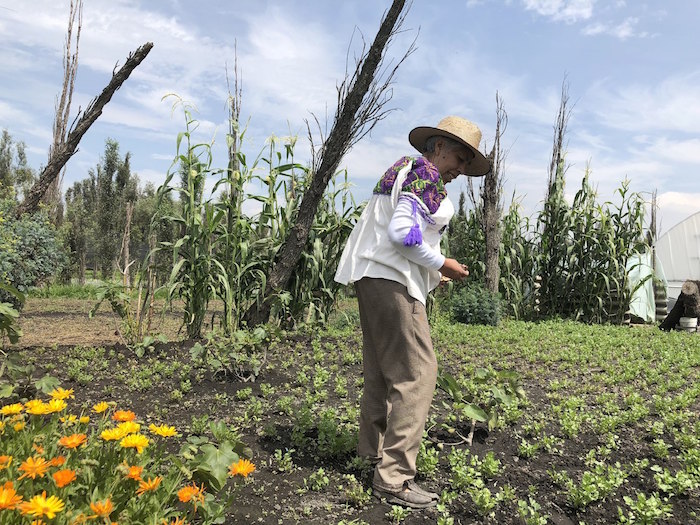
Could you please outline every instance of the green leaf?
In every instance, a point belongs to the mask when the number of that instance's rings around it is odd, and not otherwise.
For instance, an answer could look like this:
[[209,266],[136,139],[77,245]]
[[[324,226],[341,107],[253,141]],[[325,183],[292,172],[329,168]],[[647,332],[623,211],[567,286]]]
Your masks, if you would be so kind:
[[200,453],[196,459],[197,464],[193,470],[195,477],[206,483],[216,492],[220,491],[226,483],[230,465],[239,460],[238,454],[234,452],[232,444],[228,442],[224,442],[218,447],[210,443],[203,445]]
[[462,413],[464,417],[478,421],[482,422],[486,422],[488,420],[488,416],[486,412],[482,409],[476,405],[472,404],[466,404],[462,409]]
[[37,389],[45,394],[47,394],[60,386],[60,381],[56,378],[47,374],[34,382],[34,385]]
[[0,383],[0,398],[7,398],[12,396],[15,388],[15,386],[9,383]]

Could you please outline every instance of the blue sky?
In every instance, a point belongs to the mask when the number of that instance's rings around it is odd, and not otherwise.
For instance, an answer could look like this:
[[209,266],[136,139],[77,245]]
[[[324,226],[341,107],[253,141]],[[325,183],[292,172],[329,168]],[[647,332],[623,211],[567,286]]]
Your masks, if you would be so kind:
[[[502,143],[507,150],[504,198],[507,206],[514,191],[528,216],[537,212],[544,197],[554,124],[563,80],[567,80],[573,109],[569,124],[567,193],[575,194],[587,165],[601,200],[615,200],[613,192],[626,177],[633,191],[659,193],[661,232],[700,209],[700,63],[697,59],[700,2],[681,0],[415,0],[408,14],[404,31],[393,43],[387,58],[397,60],[415,38],[417,49],[401,67],[394,81],[390,114],[344,158],[356,200],[365,200],[382,172],[401,155],[413,153],[405,137],[415,125],[435,125],[444,115],[457,114],[479,123],[484,135],[482,149],[492,146],[498,91],[510,119]],[[99,161],[107,138],[117,139],[122,153],[132,152],[132,169],[143,181],[162,182],[175,152],[176,135],[183,129],[183,118],[163,96],[173,92],[196,105],[200,139],[215,141],[215,167],[225,167],[226,101],[226,67],[232,71],[236,45],[243,86],[242,117],[250,122],[243,150],[255,157],[269,135],[299,135],[296,158],[303,162],[309,156],[305,120],[315,116],[331,125],[336,101],[336,85],[344,76],[347,51],[356,52],[361,41],[358,30],[370,44],[390,0],[329,1],[85,0],[73,112],[84,106],[106,86],[116,63],[123,64],[129,52],[148,41],[155,43],[152,52],[121,88],[80,143],[80,150],[69,162],[63,189],[83,178]],[[0,126],[27,145],[30,163],[37,169],[46,162],[56,97],[61,87],[63,53],[69,0],[0,1]],[[466,185],[463,176],[447,186],[454,199]]]

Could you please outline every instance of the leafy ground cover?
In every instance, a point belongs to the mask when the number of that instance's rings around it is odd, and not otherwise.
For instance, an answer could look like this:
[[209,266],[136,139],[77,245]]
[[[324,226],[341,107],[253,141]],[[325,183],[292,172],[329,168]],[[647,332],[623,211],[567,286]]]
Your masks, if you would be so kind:
[[[382,504],[368,494],[371,469],[353,456],[361,387],[361,334],[352,302],[343,315],[318,331],[236,333],[231,339],[212,338],[197,342],[177,340],[178,313],[165,318],[160,329],[171,342],[151,344],[137,352],[118,343],[107,310],[89,321],[90,301],[33,299],[21,317],[25,336],[11,352],[36,367],[35,378],[48,372],[74,393],[74,403],[88,409],[103,400],[136,414],[139,422],[173,425],[178,433],[173,449],[198,436],[241,443],[249,447],[256,471],[235,486],[226,523],[293,524],[465,523],[524,524],[695,523],[700,521],[700,336],[684,333],[662,333],[652,327],[589,326],[570,322],[525,323],[505,320],[498,328],[460,325],[436,315],[432,331],[446,388],[438,390],[418,463],[422,484],[443,494],[437,509],[408,512]],[[475,406],[488,409],[492,425],[480,422],[472,429]],[[525,400],[514,395],[516,383],[524,388]],[[473,431],[473,443],[468,447],[463,441]]]

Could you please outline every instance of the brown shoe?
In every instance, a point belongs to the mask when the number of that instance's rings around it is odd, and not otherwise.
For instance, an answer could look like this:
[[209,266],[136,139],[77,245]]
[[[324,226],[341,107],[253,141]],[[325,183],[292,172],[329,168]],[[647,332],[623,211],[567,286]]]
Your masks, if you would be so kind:
[[392,491],[386,489],[373,486],[373,492],[376,497],[380,499],[384,499],[388,504],[420,509],[432,507],[437,505],[437,498],[430,497],[429,493],[418,487],[413,480],[409,480],[404,483],[402,490]]
[[414,480],[408,480],[406,483],[408,487],[409,487],[414,491],[425,496],[435,500],[439,500],[440,496],[434,492],[428,491],[419,486]]

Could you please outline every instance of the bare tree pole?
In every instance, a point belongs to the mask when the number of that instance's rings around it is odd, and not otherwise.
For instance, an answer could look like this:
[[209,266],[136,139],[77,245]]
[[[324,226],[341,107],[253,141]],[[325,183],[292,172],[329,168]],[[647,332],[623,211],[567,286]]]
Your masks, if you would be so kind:
[[487,289],[493,293],[498,293],[500,279],[499,250],[502,234],[501,226],[502,202],[502,185],[503,187],[505,153],[502,148],[501,139],[506,130],[508,121],[507,114],[504,108],[503,101],[497,92],[496,97],[496,129],[493,147],[488,157],[491,163],[491,169],[484,178],[481,195],[482,203],[482,226],[485,238],[485,284]]
[[[117,259],[123,259],[124,269],[122,272],[123,276],[123,284],[129,291],[131,287],[131,277],[129,269],[132,263],[130,260],[130,234],[134,203],[127,201],[126,203],[125,216],[125,226],[120,253]],[[117,266],[119,269],[119,260],[117,262]]]
[[346,73],[346,77],[338,88],[338,103],[332,128],[319,152],[313,152],[313,178],[302,198],[296,222],[278,253],[261,300],[250,307],[244,318],[249,326],[257,325],[267,321],[271,310],[271,300],[274,293],[286,285],[300,257],[307,240],[317,209],[329,182],[343,157],[351,147],[372,130],[375,125],[390,112],[384,108],[391,98],[390,86],[394,75],[401,64],[414,51],[414,43],[393,68],[378,72],[385,56],[386,46],[402,27],[408,9],[404,12],[406,0],[394,0],[383,19],[370,49],[356,61],[354,71],[351,76]]
[[101,114],[105,106],[138,65],[143,61],[153,47],[153,43],[148,42],[129,55],[125,63],[112,77],[107,86],[100,95],[92,100],[82,115],[72,127],[65,140],[52,150],[48,163],[42,172],[39,179],[27,193],[24,200],[18,207],[15,213],[18,218],[25,213],[33,213],[37,208],[42,197],[70,158],[77,150],[78,145],[82,137]]
[[561,169],[566,172],[565,166],[560,166],[563,161],[564,149],[564,140],[566,135],[566,131],[571,112],[569,104],[568,84],[565,79],[562,85],[560,103],[559,109],[555,125],[552,158],[550,163],[548,179],[548,188],[551,189],[556,177],[557,171]]
[[[64,74],[62,91],[60,97],[56,101],[55,116],[53,128],[53,142],[49,150],[49,160],[57,148],[65,141],[75,80],[77,74],[79,45],[82,22],[83,0],[78,0],[77,4],[71,0],[69,11],[69,19],[63,59]],[[65,174],[65,166],[63,174],[52,181],[42,199],[50,208],[50,214],[54,224],[59,225],[62,219],[61,192],[62,179]],[[73,27],[77,19],[77,30],[75,34],[75,51],[72,51],[73,41]]]

